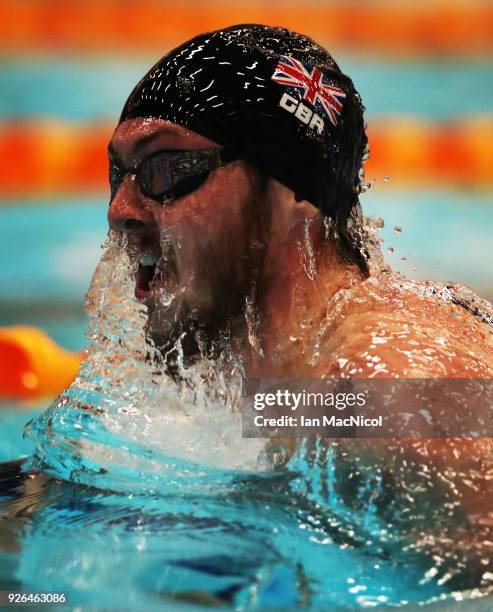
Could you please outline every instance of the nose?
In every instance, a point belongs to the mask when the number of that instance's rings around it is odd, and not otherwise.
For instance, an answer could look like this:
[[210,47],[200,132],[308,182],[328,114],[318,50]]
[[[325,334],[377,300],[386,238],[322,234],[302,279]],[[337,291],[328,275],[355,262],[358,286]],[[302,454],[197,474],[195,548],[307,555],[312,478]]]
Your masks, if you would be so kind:
[[117,192],[110,203],[108,213],[108,222],[111,228],[119,231],[128,232],[144,232],[150,229],[153,222],[153,218],[148,206],[146,206],[145,200],[135,182],[128,173],[124,178]]

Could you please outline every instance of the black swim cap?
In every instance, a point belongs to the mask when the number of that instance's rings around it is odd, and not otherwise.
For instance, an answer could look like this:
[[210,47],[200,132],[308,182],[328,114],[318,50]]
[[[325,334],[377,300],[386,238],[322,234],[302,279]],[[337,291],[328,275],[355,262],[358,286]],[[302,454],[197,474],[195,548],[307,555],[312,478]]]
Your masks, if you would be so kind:
[[190,129],[222,145],[234,147],[241,156],[294,191],[298,199],[306,199],[327,215],[344,221],[357,198],[358,176],[367,139],[364,131],[363,106],[350,78],[343,74],[328,52],[310,39],[286,29],[247,24],[239,25],[198,36],[165,55],[139,82],[125,104],[120,121],[140,117],[152,117],[165,119]]

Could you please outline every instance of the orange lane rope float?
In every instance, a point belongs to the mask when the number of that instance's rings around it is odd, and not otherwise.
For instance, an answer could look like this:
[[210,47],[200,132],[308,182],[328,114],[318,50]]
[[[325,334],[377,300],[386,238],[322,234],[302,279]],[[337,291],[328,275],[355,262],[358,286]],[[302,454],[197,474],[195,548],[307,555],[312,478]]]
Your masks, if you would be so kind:
[[42,331],[34,327],[18,325],[10,327],[0,328],[0,400],[34,401],[50,399],[54,397],[70,384],[75,377],[85,353],[68,352],[59,346]]

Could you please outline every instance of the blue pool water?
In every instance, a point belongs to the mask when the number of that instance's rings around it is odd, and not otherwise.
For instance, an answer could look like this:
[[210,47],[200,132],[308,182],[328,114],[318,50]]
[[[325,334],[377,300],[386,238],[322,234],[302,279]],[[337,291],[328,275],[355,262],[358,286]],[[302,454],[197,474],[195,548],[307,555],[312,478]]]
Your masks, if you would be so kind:
[[[72,606],[92,606],[115,609],[178,609],[192,609],[191,604],[207,604],[212,607],[233,606],[237,609],[340,609],[422,601],[443,597],[446,590],[431,582],[419,584],[424,572],[419,560],[400,552],[399,540],[378,541],[376,529],[370,517],[346,516],[321,498],[316,490],[308,491],[306,485],[317,477],[306,464],[300,463],[282,475],[258,476],[227,472],[201,470],[200,475],[169,479],[165,487],[142,493],[117,493],[38,477],[28,481],[23,490],[9,491],[2,487],[1,512],[8,515],[12,550],[3,554],[0,578],[4,584],[19,584],[24,591],[54,591],[67,593]],[[187,475],[190,465],[174,461],[175,474]]]
[[329,495],[321,493],[322,474],[303,461],[293,463],[290,470],[282,474],[256,475],[207,470],[193,473],[185,462],[173,461],[176,479],[169,479],[164,487],[155,486],[146,492],[114,491],[37,476],[20,485],[4,479],[2,470],[0,502],[2,547],[0,562],[0,581],[4,589],[31,592],[50,591],[67,593],[69,605],[61,609],[176,610],[225,609],[245,610],[298,609],[327,610],[382,609],[395,604],[414,611],[413,602],[431,601],[430,608],[446,612],[454,610],[491,610],[487,601],[452,603],[446,589],[423,577],[430,563],[406,550],[398,535],[379,536],[379,526],[370,512],[346,511]]
[[[0,514],[9,522],[1,529],[4,543],[0,566],[0,583],[9,590],[65,592],[69,599],[68,609],[194,610],[206,605],[208,609],[264,610],[269,609],[296,610],[303,608],[318,610],[383,608],[389,605],[412,606],[413,602],[433,601],[445,605],[438,610],[490,609],[486,607],[448,607],[449,596],[446,589],[424,575],[431,564],[405,548],[398,535],[385,531],[371,511],[345,510],[327,486],[327,472],[298,458],[284,473],[258,475],[194,467],[182,461],[170,460],[175,477],[149,480],[145,473],[130,474],[113,487],[107,474],[90,474],[90,460],[85,467],[80,462],[75,470],[69,459],[60,469],[76,482],[91,478],[103,488],[39,476],[20,484],[4,478],[5,470],[1,472]],[[132,478],[147,483],[148,489],[135,489]]]

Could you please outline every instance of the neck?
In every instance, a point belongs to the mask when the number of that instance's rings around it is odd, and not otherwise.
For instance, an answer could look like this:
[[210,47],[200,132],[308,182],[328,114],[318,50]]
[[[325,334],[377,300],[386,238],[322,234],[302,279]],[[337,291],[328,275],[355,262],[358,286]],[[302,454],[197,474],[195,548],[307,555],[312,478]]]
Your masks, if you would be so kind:
[[300,203],[295,201],[292,192],[275,183],[271,188],[270,199],[270,217],[272,221],[268,234],[264,236],[265,252],[253,289],[247,300],[245,315],[235,334],[244,337],[242,356],[247,377],[306,377],[319,375],[314,355],[317,350],[317,334],[326,315],[329,301],[337,291],[350,287],[364,280],[365,276],[354,257],[344,255],[343,243],[335,230],[325,224],[322,214],[307,202]]

